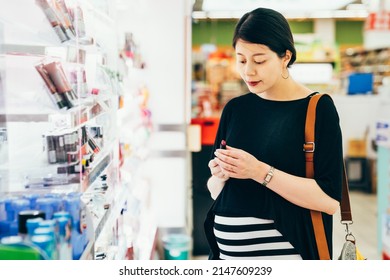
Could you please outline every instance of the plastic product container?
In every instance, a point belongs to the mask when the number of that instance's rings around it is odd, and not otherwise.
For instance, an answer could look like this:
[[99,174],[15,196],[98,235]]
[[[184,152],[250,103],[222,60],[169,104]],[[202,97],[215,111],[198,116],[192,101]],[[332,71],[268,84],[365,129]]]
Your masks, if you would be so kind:
[[184,234],[168,234],[162,238],[164,250],[164,256],[166,260],[188,260],[189,258],[189,254],[190,244],[191,238],[188,236]]
[[19,223],[18,225],[19,233],[22,234],[28,234],[27,221],[31,219],[41,218],[39,219],[43,220],[45,217],[45,213],[41,211],[35,210],[23,210],[25,211],[20,211],[18,214],[18,219]]
[[67,196],[64,200],[65,211],[70,214],[71,226],[71,236],[72,254],[72,258],[77,261],[81,256],[88,241],[86,237],[86,231],[81,231],[80,224],[80,216],[81,208],[80,204],[81,202],[79,194],[75,193]]
[[0,240],[0,260],[40,260],[45,259],[45,253],[33,244],[25,243],[21,236],[10,236],[4,237]]
[[57,219],[59,226],[59,259],[62,260],[72,260],[73,257],[72,254],[71,235],[71,231],[70,218],[66,217],[59,217]]
[[45,258],[50,259],[54,259],[56,247],[55,246],[55,242],[54,244],[52,235],[35,235],[31,237],[31,242],[43,250],[46,254]]
[[34,230],[39,227],[39,223],[45,219],[39,217],[39,218],[28,219],[26,222],[26,226],[28,235],[31,236],[34,234]]
[[42,211],[45,212],[45,218],[48,220],[52,219],[52,216],[54,212],[53,205],[53,198],[49,197],[41,197],[36,200],[36,205],[37,209]]
[[24,199],[28,199],[30,202],[30,209],[35,209],[36,207],[36,201],[39,197],[39,195],[38,194],[28,193],[26,194],[24,194],[23,197]]

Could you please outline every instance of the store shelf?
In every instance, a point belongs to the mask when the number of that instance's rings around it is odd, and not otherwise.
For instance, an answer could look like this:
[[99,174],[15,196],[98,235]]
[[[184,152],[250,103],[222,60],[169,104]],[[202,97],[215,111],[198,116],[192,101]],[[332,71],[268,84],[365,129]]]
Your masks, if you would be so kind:
[[[125,205],[127,191],[119,182],[118,138],[116,125],[118,96],[115,77],[108,76],[107,72],[115,69],[118,57],[116,34],[112,31],[115,21],[92,1],[77,1],[68,7],[77,18],[77,25],[69,26],[66,20],[68,9],[63,9],[54,1],[25,1],[17,0],[7,3],[7,9],[0,10],[1,37],[2,35],[0,62],[2,66],[2,103],[0,107],[0,118],[2,137],[0,156],[0,199],[12,195],[21,197],[27,194],[52,195],[56,194],[61,195],[64,203],[72,193],[81,197],[80,206],[80,212],[73,213],[72,223],[79,218],[81,225],[72,225],[73,229],[80,230],[80,235],[75,242],[88,241],[77,247],[77,254],[81,254],[81,259],[95,259],[96,240],[105,239],[104,230],[113,226],[114,222],[121,214],[121,207]],[[95,188],[104,174],[110,187],[105,189],[103,197],[98,196]],[[102,209],[96,214],[93,208],[88,208],[85,199],[91,198],[93,193],[97,208],[101,197]],[[83,36],[73,37],[69,32],[73,27]],[[25,188],[23,181],[27,175],[30,179],[29,188]],[[64,93],[74,92],[71,102]],[[44,67],[52,62],[57,63],[49,69]],[[64,180],[54,181],[49,179],[57,177]],[[72,197],[73,204],[80,197]],[[55,11],[52,18],[46,14]],[[80,252],[81,246],[86,246],[84,252]],[[40,72],[36,65],[42,65]],[[66,100],[62,104],[58,99]],[[61,13],[61,17],[53,17]],[[84,23],[86,29],[81,29]]]
[[[134,58],[141,64],[135,63],[131,78],[126,75],[127,85],[122,84],[117,44],[116,21],[112,3],[108,0],[98,1],[71,1],[65,10],[58,5],[59,1],[40,0],[26,3],[22,0],[15,0],[0,11],[0,36],[2,40],[0,47],[1,78],[0,131],[0,204],[3,197],[17,196],[21,198],[27,194],[61,196],[63,208],[72,213],[72,245],[74,245],[73,258],[82,260],[107,259],[125,259],[129,243],[137,244],[138,256],[150,258],[155,244],[157,227],[149,210],[150,191],[139,176],[140,167],[148,155],[147,144],[151,130],[151,114],[148,107],[149,92],[144,83],[146,79],[138,47]],[[120,99],[127,91],[126,105],[118,111]],[[50,10],[54,11],[53,16],[62,10],[62,18],[49,17]],[[28,176],[32,183],[27,190],[23,183]],[[67,12],[71,18],[73,26],[68,25],[66,21]],[[47,183],[48,179],[60,177],[57,183]],[[128,208],[131,219],[125,219],[123,214]],[[122,144],[127,148],[123,157],[120,148]],[[72,205],[79,200],[81,205]],[[128,232],[135,232],[131,237]]]
[[77,129],[82,125],[108,112],[110,105],[106,104],[110,101],[109,99],[103,100],[94,100],[90,98],[81,100],[81,104],[79,106],[72,108],[68,110],[60,110],[49,112],[46,114],[42,114],[38,112],[30,112],[26,113],[26,109],[19,108],[12,110],[12,113],[0,114],[0,122],[46,122],[55,123],[55,127],[59,128],[63,127],[69,129]]
[[373,73],[373,93],[377,95],[379,87],[383,85],[383,79],[387,77],[388,80],[390,76],[390,48],[382,48],[366,50],[366,49],[357,48],[355,49],[348,49],[341,53],[341,59],[342,65],[341,70],[342,76],[347,76],[351,73]]

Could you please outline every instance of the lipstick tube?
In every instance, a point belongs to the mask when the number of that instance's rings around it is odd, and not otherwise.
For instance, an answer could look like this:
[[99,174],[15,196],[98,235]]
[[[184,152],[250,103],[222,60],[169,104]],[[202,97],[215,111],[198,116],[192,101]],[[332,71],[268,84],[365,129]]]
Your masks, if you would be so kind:
[[100,150],[100,149],[96,143],[92,138],[89,138],[88,140],[88,144],[89,146],[95,154],[99,152]]
[[226,149],[226,141],[225,140],[221,140],[220,147],[220,149]]
[[73,150],[72,151],[73,140],[72,135],[71,133],[68,133],[64,134],[64,140],[65,150],[68,154],[68,152],[72,152]]
[[56,140],[55,143],[56,151],[56,155],[57,163],[61,163],[66,162],[67,158],[66,157],[66,152],[64,146],[64,136],[62,135],[56,135],[54,139]]
[[40,75],[45,83],[50,92],[52,97],[53,97],[55,102],[60,109],[65,108],[63,107],[67,108],[67,103],[59,93],[58,93],[56,88],[50,78],[48,74],[45,70],[42,64],[38,64],[40,65],[36,65],[35,67],[37,71]]
[[46,137],[47,141],[48,159],[49,163],[56,163],[57,161],[56,153],[55,140],[53,136],[49,135],[47,136]]

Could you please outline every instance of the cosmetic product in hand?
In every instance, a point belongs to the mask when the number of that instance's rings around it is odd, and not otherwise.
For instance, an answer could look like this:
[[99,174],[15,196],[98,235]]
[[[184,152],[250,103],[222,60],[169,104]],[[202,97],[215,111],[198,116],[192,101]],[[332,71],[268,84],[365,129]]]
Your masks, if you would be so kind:
[[220,149],[226,149],[226,141],[225,140],[221,140],[220,147]]

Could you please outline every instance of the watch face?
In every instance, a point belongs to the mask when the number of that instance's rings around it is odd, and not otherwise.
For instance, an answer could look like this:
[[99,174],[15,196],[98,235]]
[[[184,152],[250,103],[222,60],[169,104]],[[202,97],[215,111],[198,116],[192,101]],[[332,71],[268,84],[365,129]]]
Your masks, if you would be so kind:
[[269,182],[271,180],[272,176],[269,174],[268,173],[264,180],[267,182]]

